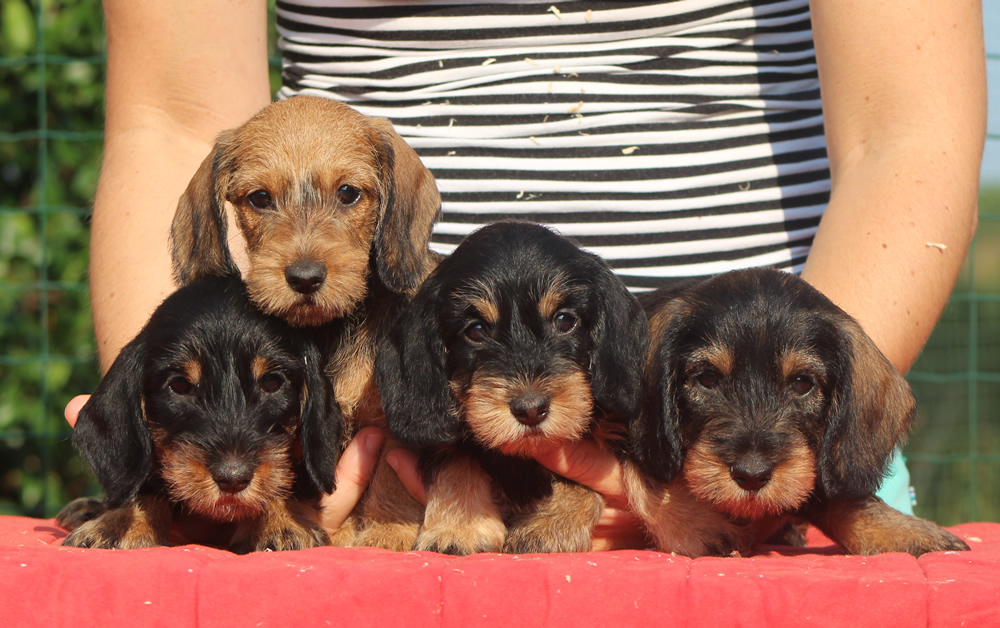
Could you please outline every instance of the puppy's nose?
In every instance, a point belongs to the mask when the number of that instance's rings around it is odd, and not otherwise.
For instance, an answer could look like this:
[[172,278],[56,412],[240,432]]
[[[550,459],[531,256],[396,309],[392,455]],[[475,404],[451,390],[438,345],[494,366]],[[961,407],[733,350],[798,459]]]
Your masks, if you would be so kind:
[[230,494],[234,494],[238,493],[247,487],[253,479],[254,473],[254,467],[252,465],[235,460],[227,460],[213,466],[211,470],[212,476],[221,491]]
[[535,393],[527,393],[512,400],[509,405],[511,412],[520,423],[529,426],[536,426],[546,419],[549,408],[549,399],[542,395]]
[[738,463],[730,468],[730,475],[734,482],[743,489],[747,491],[756,492],[764,488],[770,480],[772,475],[773,469],[771,465],[758,459]]
[[327,275],[326,267],[322,263],[311,260],[301,260],[291,264],[285,268],[285,275],[287,283],[293,290],[302,294],[310,294],[316,292],[323,284]]

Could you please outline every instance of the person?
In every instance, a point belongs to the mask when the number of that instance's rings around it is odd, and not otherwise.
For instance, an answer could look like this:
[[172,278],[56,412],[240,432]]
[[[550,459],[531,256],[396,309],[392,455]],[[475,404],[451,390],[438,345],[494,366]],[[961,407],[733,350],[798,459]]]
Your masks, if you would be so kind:
[[[707,274],[741,266],[770,265],[798,272],[857,320],[900,371],[906,373],[924,345],[948,298],[976,227],[979,164],[985,135],[985,62],[979,2],[768,0],[678,0],[657,2],[529,2],[457,3],[444,0],[282,0],[276,4],[284,63],[282,97],[304,92],[338,98],[369,114],[387,116],[436,174],[445,204],[433,243],[443,253],[483,221],[514,215],[547,222],[607,259],[629,286],[652,288],[662,277]],[[108,58],[105,151],[92,222],[91,291],[101,365],[105,370],[172,287],[167,233],[178,197],[220,130],[235,127],[272,99],[267,73],[266,2],[223,3],[105,0]],[[585,442],[567,444],[539,457],[543,465],[605,493],[612,507],[595,537],[595,549],[619,546],[636,530],[622,498],[621,471],[613,457]],[[338,490],[328,501],[329,513],[347,513],[365,484],[383,434],[361,431],[338,466]],[[413,492],[421,491],[414,461],[399,450],[389,457]],[[906,471],[896,462],[896,489],[886,500],[908,511]],[[66,410],[71,421],[83,401],[78,398]]]

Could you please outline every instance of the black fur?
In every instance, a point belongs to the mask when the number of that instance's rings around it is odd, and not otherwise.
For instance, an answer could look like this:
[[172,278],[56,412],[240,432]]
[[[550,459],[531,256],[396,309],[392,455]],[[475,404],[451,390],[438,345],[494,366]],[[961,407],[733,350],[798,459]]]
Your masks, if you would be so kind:
[[[186,443],[203,452],[209,467],[220,453],[236,451],[252,465],[258,452],[292,438],[289,448],[295,484],[281,489],[301,500],[314,500],[334,488],[334,476],[343,424],[329,384],[322,372],[323,358],[306,334],[273,317],[262,315],[251,303],[241,282],[233,278],[201,279],[178,290],[162,303],[136,338],[125,347],[82,410],[74,430],[73,441],[91,467],[106,492],[106,507],[119,508],[144,495],[170,495],[173,488],[164,483],[151,429],[158,430],[169,443]],[[185,390],[185,363],[198,362],[201,376],[197,384]],[[255,359],[267,360],[269,371],[258,381],[251,367]]]
[[[648,339],[648,326],[639,304],[601,259],[580,250],[574,243],[537,224],[504,221],[473,232],[427,279],[380,349],[376,361],[376,379],[390,430],[400,440],[424,447],[456,447],[479,459],[509,507],[544,485],[543,495],[551,492],[552,475],[531,459],[502,464],[497,461],[498,452],[485,452],[480,438],[470,430],[461,398],[467,393],[473,375],[488,376],[498,381],[511,382],[574,371],[585,372],[593,402],[589,415],[579,418],[589,430],[598,423],[624,425],[637,415],[639,407],[639,382]],[[539,316],[539,299],[553,284],[567,287],[556,316],[565,311],[579,320],[571,333],[555,333],[554,323]],[[500,318],[493,324],[468,307],[468,294],[491,294]],[[472,324],[483,324],[488,341],[471,343],[465,333]],[[517,486],[503,480],[501,471],[513,465],[523,479]],[[424,459],[439,460],[441,451]]]

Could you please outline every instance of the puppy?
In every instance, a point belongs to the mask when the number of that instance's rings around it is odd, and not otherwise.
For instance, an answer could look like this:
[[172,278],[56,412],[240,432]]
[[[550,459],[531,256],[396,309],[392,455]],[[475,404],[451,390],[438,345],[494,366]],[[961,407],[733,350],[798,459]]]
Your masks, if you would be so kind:
[[591,433],[600,438],[637,415],[641,368],[648,340],[648,324],[636,300],[602,261],[544,227],[526,223],[497,223],[471,234],[428,278],[380,350],[376,362],[376,377],[391,432],[403,441],[425,447],[422,460],[429,500],[415,549],[456,554],[503,551],[517,553],[590,550],[593,529],[605,506],[600,494],[558,477],[529,457],[566,439],[579,439]]
[[969,549],[961,540],[931,522],[900,513],[875,496],[895,449],[903,444],[915,418],[915,401],[905,380],[868,337],[857,322],[798,276],[774,270],[756,269],[728,273],[675,290],[642,296],[650,318],[651,345],[642,387],[642,413],[631,434],[636,468],[626,474],[633,505],[646,523],[658,548],[692,555],[745,553],[797,518],[809,521],[853,555],[898,551],[919,555],[929,551]]
[[[326,372],[333,382],[346,425],[345,444],[362,425],[384,425],[372,375],[376,346],[401,308],[439,259],[427,248],[431,230],[441,205],[434,178],[387,120],[367,117],[339,102],[323,98],[300,96],[268,106],[240,127],[220,134],[213,152],[204,161],[179,202],[172,228],[172,251],[176,280],[183,285],[200,277],[239,273],[228,246],[226,205],[230,205],[246,245],[249,265],[245,278],[251,298],[266,313],[278,316],[295,326],[322,326],[315,332],[323,346]],[[408,549],[408,540],[396,538],[396,520],[420,510],[384,464],[379,465],[365,501],[333,540],[338,545],[372,545],[394,549]]]
[[343,424],[321,367],[320,355],[313,343],[278,319],[263,315],[254,307],[239,279],[201,279],[177,291],[163,302],[140,333],[124,348],[80,414],[72,438],[106,491],[105,501],[75,500],[58,515],[59,524],[72,530],[63,545],[123,549],[167,545],[172,522],[187,541],[226,546],[238,553],[265,550],[300,549],[329,544],[329,538],[319,522],[318,501],[320,491],[331,492]]

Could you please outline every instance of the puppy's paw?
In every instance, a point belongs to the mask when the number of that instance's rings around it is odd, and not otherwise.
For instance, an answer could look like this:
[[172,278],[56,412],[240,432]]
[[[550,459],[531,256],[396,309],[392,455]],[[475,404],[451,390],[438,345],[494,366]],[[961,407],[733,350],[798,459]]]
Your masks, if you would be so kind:
[[886,551],[895,551],[906,552],[918,557],[926,553],[940,551],[969,551],[969,547],[962,539],[945,529],[930,521],[913,517],[914,521],[900,531],[906,538],[900,539],[902,545]]
[[451,526],[423,526],[413,546],[414,550],[431,551],[446,554],[461,556],[477,553],[497,553],[502,552],[506,535],[506,528],[500,519],[488,519]]
[[166,545],[166,527],[162,525],[153,525],[134,508],[124,507],[106,511],[95,519],[79,524],[63,541],[62,545],[74,547],[108,549],[133,549]]
[[408,551],[412,548],[418,535],[419,525],[415,523],[401,522],[369,522],[353,537],[352,545],[356,546],[373,547],[399,552]]
[[592,527],[584,526],[568,527],[547,525],[543,523],[531,522],[511,528],[504,543],[503,552],[517,554],[567,552],[585,552],[590,551],[592,544]]
[[282,522],[273,522],[263,525],[259,522],[245,523],[238,528],[228,548],[235,553],[242,554],[258,551],[274,551],[301,550],[330,545],[330,538],[325,530],[320,525],[288,519]]
[[82,497],[72,501],[60,510],[56,517],[56,521],[59,526],[69,531],[72,531],[87,522],[95,519],[108,511],[105,501],[101,499],[88,497]]

